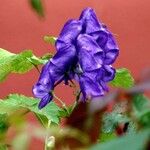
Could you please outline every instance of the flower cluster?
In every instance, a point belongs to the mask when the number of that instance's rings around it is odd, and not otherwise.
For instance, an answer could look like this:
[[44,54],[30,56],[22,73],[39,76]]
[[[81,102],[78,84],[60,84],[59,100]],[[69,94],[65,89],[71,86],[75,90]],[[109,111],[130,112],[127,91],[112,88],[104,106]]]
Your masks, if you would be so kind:
[[69,20],[64,26],[55,44],[57,51],[53,58],[49,60],[49,61],[43,68],[39,79],[37,83],[33,88],[33,92],[35,96],[41,100],[39,104],[40,109],[47,105],[53,98],[53,93],[54,87],[58,85],[63,80],[67,85],[69,80],[75,79],[79,83],[82,94],[82,100],[85,101],[86,99],[104,95],[104,92],[109,90],[106,83],[114,79],[115,73],[115,69],[111,65],[115,60],[118,55],[119,51],[118,47],[112,35],[108,30],[106,26],[100,22],[98,20],[94,11],[90,8],[86,8],[82,13],[78,20]]

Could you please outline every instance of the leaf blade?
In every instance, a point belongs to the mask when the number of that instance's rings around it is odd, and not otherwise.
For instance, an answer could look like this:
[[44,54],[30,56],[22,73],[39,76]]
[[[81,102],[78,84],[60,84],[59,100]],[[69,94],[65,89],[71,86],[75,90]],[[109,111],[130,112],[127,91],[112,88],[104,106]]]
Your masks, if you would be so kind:
[[125,68],[121,68],[116,70],[116,74],[114,80],[110,82],[111,85],[117,87],[125,88],[129,88],[133,87],[134,83],[134,80],[129,70]]
[[0,114],[8,114],[8,115],[14,112],[15,111],[19,110],[23,108],[23,109],[27,109],[32,112],[40,115],[45,117],[49,120],[50,120],[55,123],[58,124],[59,120],[59,115],[60,115],[59,111],[62,110],[53,102],[49,103],[46,107],[41,110],[38,109],[38,101],[40,100],[31,97],[27,97],[23,95],[13,94],[9,95],[5,100],[0,100]]

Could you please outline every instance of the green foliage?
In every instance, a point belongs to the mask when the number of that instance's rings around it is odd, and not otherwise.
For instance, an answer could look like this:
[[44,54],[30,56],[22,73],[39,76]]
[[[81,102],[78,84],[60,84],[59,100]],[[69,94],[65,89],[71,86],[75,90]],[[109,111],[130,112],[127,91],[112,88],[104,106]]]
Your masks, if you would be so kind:
[[9,126],[8,117],[8,115],[6,114],[0,114],[0,143],[4,141],[6,134],[7,131]]
[[138,93],[140,94],[136,94],[133,98],[133,102],[134,114],[135,116],[143,126],[150,127],[150,101],[147,97],[142,94]]
[[3,144],[0,143],[0,150],[8,150],[7,145]]
[[0,114],[0,136],[6,132],[8,128],[9,124],[8,126],[8,115],[6,114]]
[[128,88],[132,87],[134,84],[134,80],[129,70],[125,68],[121,68],[116,70],[116,74],[114,79],[115,80],[111,81],[111,85],[116,86],[114,87]]
[[113,132],[111,133],[101,133],[99,140],[100,143],[105,142],[107,142],[111,140],[116,138],[118,136]]
[[43,4],[41,0],[29,0],[32,7],[36,12],[39,16],[44,16],[44,13]]
[[45,36],[44,37],[44,41],[47,43],[54,45],[57,39],[56,37],[47,35]]
[[47,53],[41,57],[42,63],[44,63],[45,64],[49,59],[53,57],[53,54],[49,53]]
[[21,109],[26,109],[37,114],[37,115],[41,115],[39,116],[43,117],[48,120],[52,120],[50,121],[58,124],[59,120],[59,112],[61,109],[53,102],[49,103],[46,107],[41,110],[38,109],[38,106],[39,100],[34,98],[28,97],[26,97],[22,95],[14,94],[12,94],[8,96],[5,100],[1,100],[0,103],[0,114],[12,114],[12,113]]
[[42,59],[38,58],[37,57],[33,55],[31,50],[27,50],[20,53],[21,54],[16,54],[12,53],[0,48],[0,82],[4,81],[7,76],[11,73],[18,73],[20,74],[25,73],[32,69],[34,65],[35,66],[40,64],[44,64],[46,61],[46,59]]
[[120,113],[114,112],[110,113],[106,113],[103,117],[103,132],[106,133],[112,133],[116,127],[119,123],[124,123],[129,122],[129,118],[126,116]]
[[100,144],[98,144],[90,148],[90,150],[112,150],[110,149],[115,150],[143,150],[146,146],[146,142],[148,145],[147,141],[148,142],[150,135],[150,130],[144,130],[136,134],[130,134],[113,140],[112,141]]

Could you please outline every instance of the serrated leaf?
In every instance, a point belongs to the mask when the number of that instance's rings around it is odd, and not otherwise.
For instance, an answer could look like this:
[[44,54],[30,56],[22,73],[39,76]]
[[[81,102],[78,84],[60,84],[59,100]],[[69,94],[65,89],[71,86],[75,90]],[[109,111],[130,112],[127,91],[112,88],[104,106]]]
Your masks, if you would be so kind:
[[47,35],[45,36],[44,37],[44,41],[47,43],[54,45],[57,39],[56,37]]
[[34,65],[44,64],[45,62],[45,60],[38,58],[37,57],[33,55],[31,50],[27,50],[20,53],[21,54],[16,54],[12,53],[0,48],[0,82],[4,81],[5,78],[11,73],[18,73],[20,74],[25,73],[33,68]]
[[128,117],[122,114],[114,112],[110,113],[108,113],[104,114],[103,119],[103,128],[102,129],[104,133],[112,133],[116,127],[119,123],[125,123],[130,121]]
[[116,72],[114,80],[110,82],[111,84],[112,85],[116,87],[127,88],[129,88],[133,86],[134,84],[134,80],[129,70],[125,68],[119,68],[121,69],[117,69]]
[[117,150],[142,150],[146,147],[146,143],[148,142],[150,134],[150,130],[145,130],[143,131],[142,131],[136,134],[129,134],[125,136],[118,138],[109,142],[104,143],[102,144],[98,144],[90,148],[90,150]]
[[44,13],[43,4],[41,0],[30,0],[30,3],[32,7],[36,12],[37,14],[43,17],[44,15]]
[[14,94],[9,95],[5,100],[0,100],[0,114],[5,114],[5,113],[9,115],[10,114],[11,114],[15,111],[22,109],[28,109],[30,111],[40,115],[44,116],[49,120],[50,120],[55,123],[58,123],[59,121],[59,112],[61,109],[53,102],[50,103],[45,107],[41,110],[38,109],[38,106],[39,100],[31,97],[27,97],[22,95]]

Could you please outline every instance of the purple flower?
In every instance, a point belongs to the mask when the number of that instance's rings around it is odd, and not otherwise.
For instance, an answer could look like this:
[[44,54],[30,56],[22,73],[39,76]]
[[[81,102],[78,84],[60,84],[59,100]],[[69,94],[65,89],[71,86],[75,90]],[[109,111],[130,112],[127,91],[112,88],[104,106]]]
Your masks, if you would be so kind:
[[112,35],[109,31],[105,25],[98,21],[95,12],[90,8],[86,8],[82,13],[79,20],[69,20],[64,26],[56,42],[56,47],[57,51],[53,58],[49,60],[49,61],[43,68],[38,82],[33,88],[33,92],[35,96],[41,100],[39,104],[39,108],[43,108],[46,105],[52,100],[53,96],[52,92],[55,86],[59,84],[60,82],[65,81],[65,84],[68,84],[68,81],[74,79],[79,82],[80,88],[83,96],[82,97],[83,100],[94,97],[104,95],[105,91],[109,91],[106,83],[114,79],[115,73],[115,69],[111,65],[115,60],[118,55],[119,51],[118,47]]

